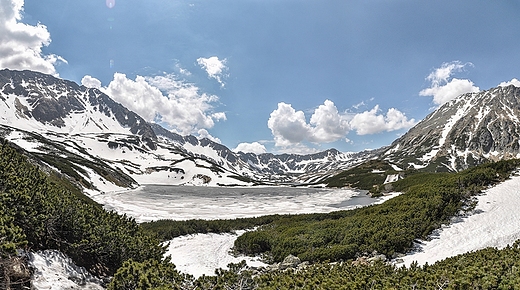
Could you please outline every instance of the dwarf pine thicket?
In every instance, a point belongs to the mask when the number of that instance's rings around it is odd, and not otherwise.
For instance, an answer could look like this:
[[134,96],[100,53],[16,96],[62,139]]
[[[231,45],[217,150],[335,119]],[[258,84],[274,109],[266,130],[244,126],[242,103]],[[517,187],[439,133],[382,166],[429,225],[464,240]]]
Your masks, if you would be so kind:
[[155,236],[144,232],[133,219],[110,212],[105,211],[101,206],[90,200],[66,180],[52,173],[47,175],[4,140],[0,142],[0,231],[2,238],[0,242],[0,254],[3,260],[16,254],[16,249],[40,250],[47,249],[58,249],[73,259],[79,266],[83,266],[98,276],[111,276],[128,259],[143,261],[150,259],[161,260],[165,251]]

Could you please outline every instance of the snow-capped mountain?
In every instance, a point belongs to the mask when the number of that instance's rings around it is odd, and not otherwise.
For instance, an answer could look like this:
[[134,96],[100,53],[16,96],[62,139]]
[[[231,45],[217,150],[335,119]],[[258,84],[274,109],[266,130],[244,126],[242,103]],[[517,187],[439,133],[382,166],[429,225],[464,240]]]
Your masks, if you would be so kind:
[[364,160],[372,153],[342,153],[334,149],[309,155],[235,153],[225,146],[206,139],[198,139],[193,136],[181,136],[155,124],[148,123],[142,118],[115,101],[98,89],[89,88],[45,74],[29,71],[6,70],[0,70],[0,134],[25,149],[44,164],[69,176],[85,188],[101,191],[114,190],[146,183],[171,184],[207,184],[214,185],[249,184],[253,181],[276,183],[281,182],[316,182],[332,172],[350,167]]
[[467,168],[485,161],[520,157],[520,88],[511,85],[506,87],[499,87],[475,93],[464,94],[443,105],[432,113],[401,137],[392,143],[383,155],[384,158],[404,168],[423,168],[434,171],[455,171]]
[[70,81],[59,79],[49,75],[30,71],[13,71],[5,69],[0,71],[0,84],[1,90],[0,99],[2,103],[0,120],[2,124],[11,124],[20,129],[39,132],[48,131],[71,134],[82,133],[102,133],[109,132],[113,133],[134,134],[141,136],[143,142],[149,145],[151,149],[155,148],[153,142],[155,135],[146,121],[136,114],[117,103],[97,89],[90,89]]

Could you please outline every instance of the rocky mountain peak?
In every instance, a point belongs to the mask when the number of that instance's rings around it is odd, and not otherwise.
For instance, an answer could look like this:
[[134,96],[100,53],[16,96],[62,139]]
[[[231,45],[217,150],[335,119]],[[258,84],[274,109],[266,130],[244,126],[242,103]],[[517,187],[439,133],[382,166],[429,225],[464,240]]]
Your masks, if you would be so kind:
[[[136,134],[142,137],[144,142],[151,148],[155,148],[156,135],[148,123],[138,115],[116,102],[99,90],[80,86],[74,82],[61,79],[42,73],[30,71],[18,71],[5,69],[0,71],[0,99],[5,110],[4,121],[8,123],[20,123],[20,118],[29,120],[27,126],[32,126],[31,129],[40,128],[44,130],[53,129],[58,131],[95,132],[111,132],[115,126],[119,130],[128,130],[128,133]],[[7,117],[11,107],[15,108],[15,116]]]
[[427,168],[433,171],[441,171],[445,170],[456,171],[481,163],[487,160],[496,160],[504,158],[520,157],[520,88],[511,85],[506,87],[498,87],[476,93],[470,93],[464,94],[438,108],[400,138],[395,141],[384,154],[385,158],[405,168]]

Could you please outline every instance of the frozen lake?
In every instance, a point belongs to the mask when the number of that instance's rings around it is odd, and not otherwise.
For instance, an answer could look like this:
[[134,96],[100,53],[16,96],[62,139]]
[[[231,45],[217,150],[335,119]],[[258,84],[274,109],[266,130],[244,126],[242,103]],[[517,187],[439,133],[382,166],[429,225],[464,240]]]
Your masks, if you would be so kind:
[[327,212],[354,208],[384,201],[389,197],[377,198],[372,198],[363,192],[345,189],[306,188],[296,187],[208,187],[157,185],[144,185],[138,189],[100,194],[92,197],[98,202],[104,204],[107,209],[113,209],[120,213],[124,213],[135,218],[137,222],[142,222],[163,219],[181,220],[196,219],[231,219],[243,217],[253,217],[274,214],[289,214]]
[[[398,194],[373,199],[364,192],[345,189],[306,188],[296,187],[207,187],[185,186],[155,185],[145,185],[135,190],[112,192],[92,196],[97,202],[104,204],[105,208],[115,210],[135,218],[137,222],[142,222],[163,219],[181,220],[196,219],[229,219],[276,214],[320,213],[351,209],[372,204],[381,203]],[[178,237],[170,241],[167,254],[172,256],[172,261],[180,271],[191,274],[197,277],[203,275],[213,275],[216,268],[226,268],[229,263],[237,263],[244,259],[251,266],[265,265],[258,258],[248,257],[234,257],[229,252],[235,240],[243,231],[232,234],[199,234]]]

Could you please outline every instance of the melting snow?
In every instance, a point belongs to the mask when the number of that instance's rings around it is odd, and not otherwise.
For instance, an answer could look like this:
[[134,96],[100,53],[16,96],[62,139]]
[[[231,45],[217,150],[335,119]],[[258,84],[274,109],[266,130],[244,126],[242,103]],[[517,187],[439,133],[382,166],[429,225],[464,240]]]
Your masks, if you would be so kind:
[[482,195],[478,196],[478,204],[472,215],[463,218],[455,219],[453,223],[444,227],[431,236],[432,240],[427,241],[420,245],[417,251],[408,255],[403,258],[405,264],[409,266],[413,261],[417,261],[421,265],[426,263],[430,264],[443,259],[468,252],[490,247],[504,248],[505,246],[513,244],[518,239],[520,239],[520,228],[518,224],[520,217],[520,176],[515,177],[485,191]]
[[82,267],[78,267],[64,254],[55,250],[46,250],[42,252],[29,253],[29,262],[35,269],[35,271],[32,282],[35,289],[50,289],[54,290],[69,289],[89,289],[91,290],[104,289],[101,285],[101,281],[90,274]]
[[182,272],[188,273],[196,277],[204,275],[215,275],[215,270],[219,268],[227,269],[228,263],[238,263],[244,259],[249,266],[257,267],[266,266],[259,258],[242,256],[236,257],[230,254],[230,251],[233,246],[235,241],[239,235],[241,235],[246,231],[239,231],[235,234],[198,234],[179,237],[171,240],[166,254],[172,256],[172,261],[176,266],[176,268]]
[[387,175],[386,180],[385,178],[384,184],[391,183],[396,181],[400,179],[400,175],[398,174],[394,174],[390,175]]

